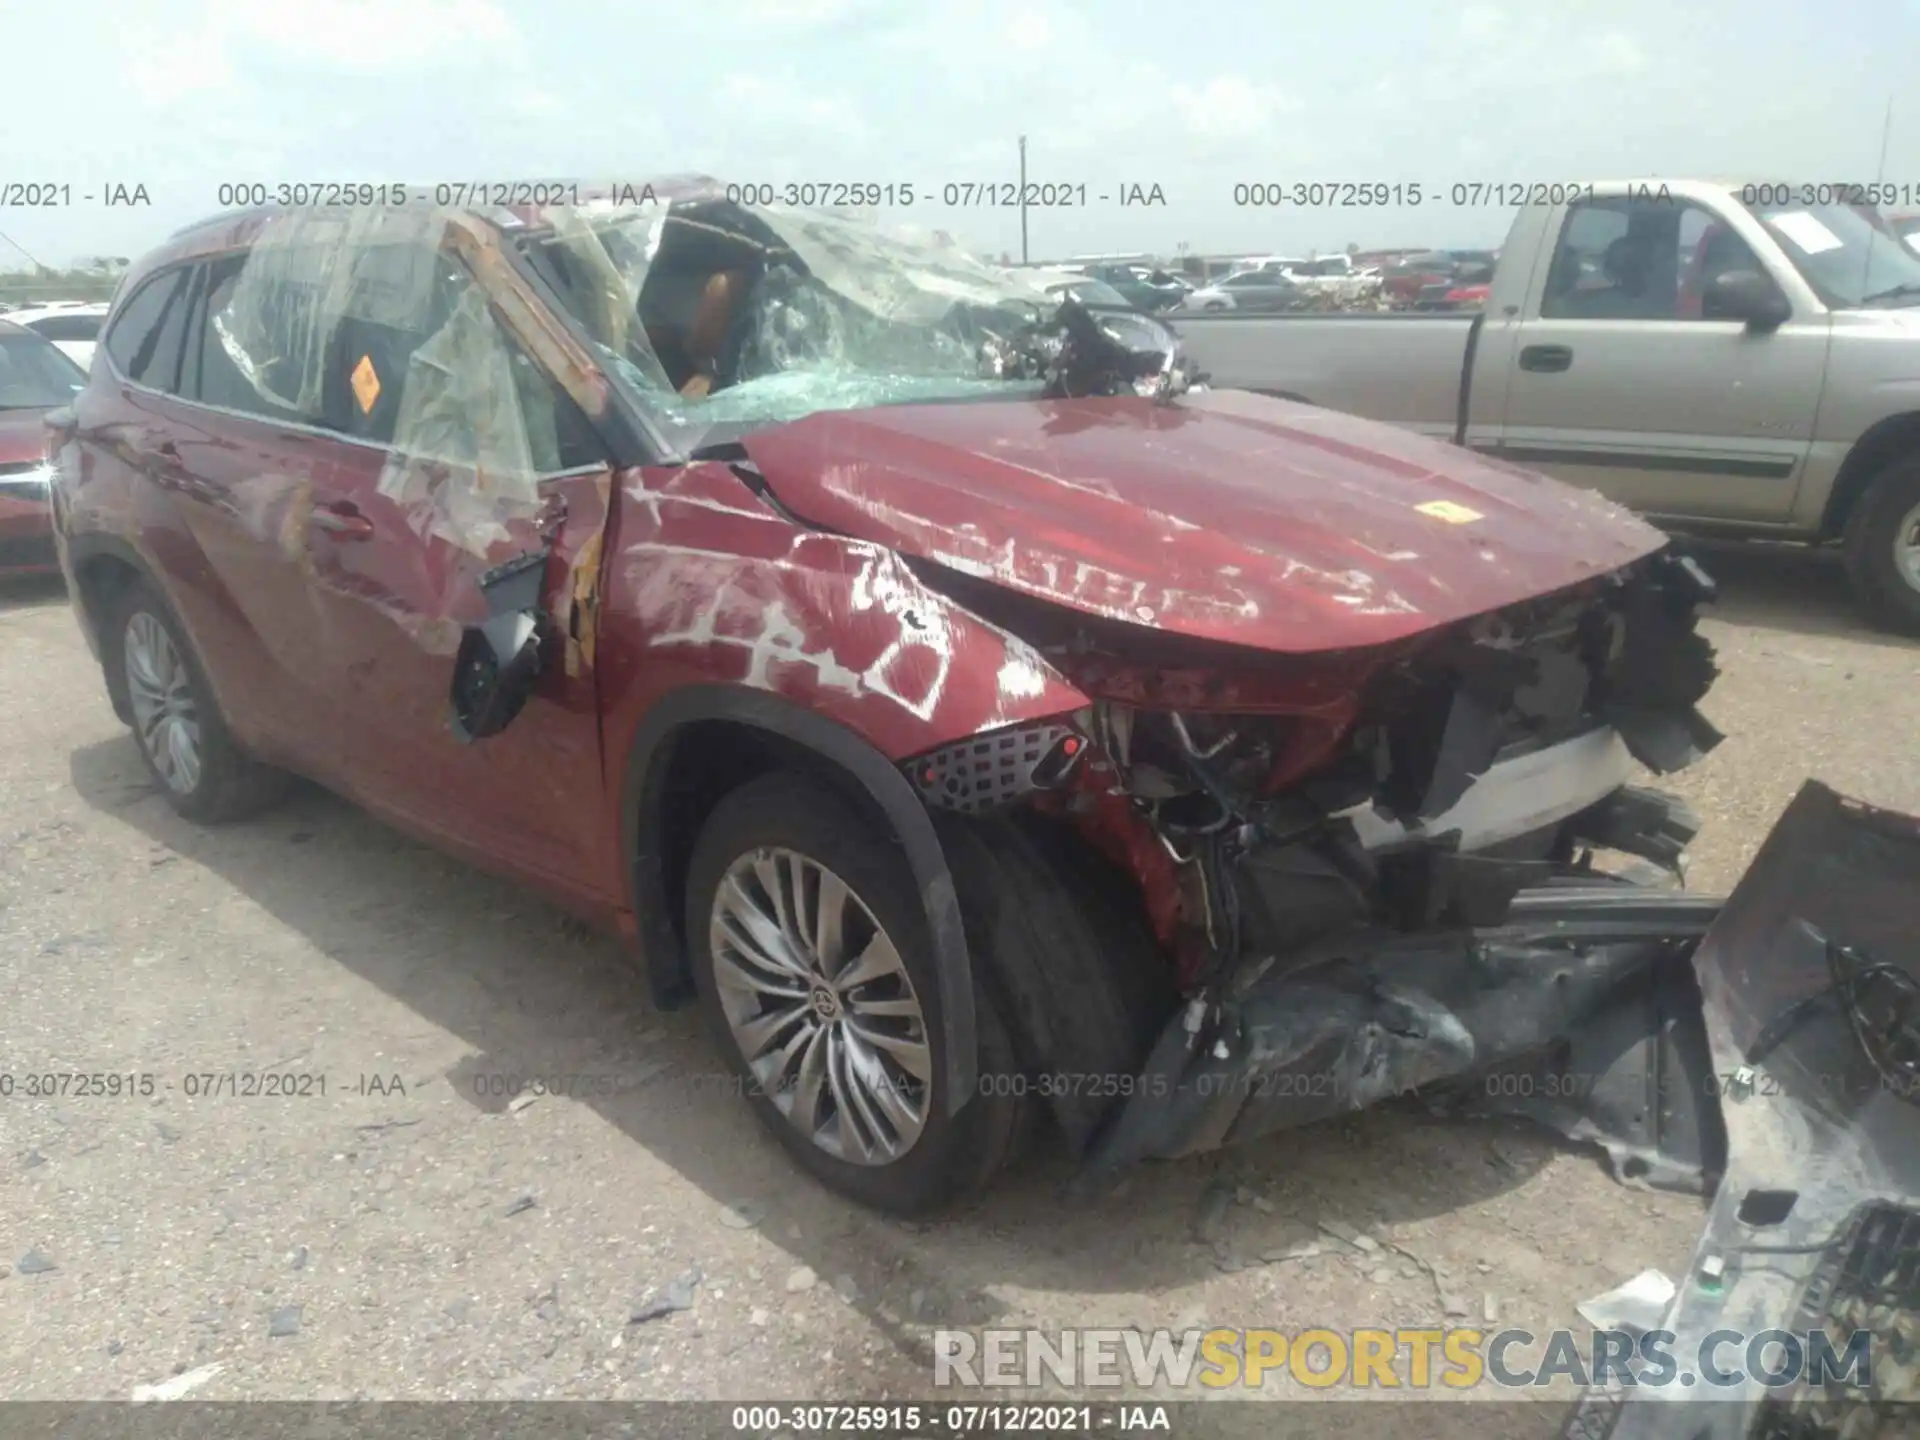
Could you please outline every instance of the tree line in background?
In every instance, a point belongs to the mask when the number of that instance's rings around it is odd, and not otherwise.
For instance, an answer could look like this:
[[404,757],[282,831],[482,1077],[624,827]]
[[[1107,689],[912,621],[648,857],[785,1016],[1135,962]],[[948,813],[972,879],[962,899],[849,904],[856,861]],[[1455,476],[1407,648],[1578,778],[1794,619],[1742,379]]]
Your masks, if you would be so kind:
[[76,264],[65,268],[42,266],[0,272],[0,303],[19,308],[55,301],[107,301],[130,263],[126,257],[82,257]]

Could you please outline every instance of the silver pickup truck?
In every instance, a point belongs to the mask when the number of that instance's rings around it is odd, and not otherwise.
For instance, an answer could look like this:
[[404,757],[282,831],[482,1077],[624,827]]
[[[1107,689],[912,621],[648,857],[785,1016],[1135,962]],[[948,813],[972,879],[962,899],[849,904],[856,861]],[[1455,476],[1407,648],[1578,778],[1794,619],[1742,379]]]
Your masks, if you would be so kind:
[[1844,545],[1849,571],[1863,602],[1886,627],[1920,634],[1920,258],[1840,186],[1628,180],[1577,186],[1563,203],[1521,208],[1508,235],[1482,314],[1170,315],[1196,368],[1217,388],[1247,389],[1409,427],[1598,491],[1673,530]]

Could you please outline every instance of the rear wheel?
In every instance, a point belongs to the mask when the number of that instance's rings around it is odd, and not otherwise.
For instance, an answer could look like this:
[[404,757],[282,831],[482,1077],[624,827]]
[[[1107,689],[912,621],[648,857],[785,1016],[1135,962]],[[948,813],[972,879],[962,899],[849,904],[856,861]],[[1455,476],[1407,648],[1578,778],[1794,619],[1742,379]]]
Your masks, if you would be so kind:
[[205,823],[229,822],[258,812],[282,795],[287,779],[284,773],[259,764],[243,754],[230,735],[184,632],[163,602],[144,584],[131,584],[121,593],[104,632],[107,660],[123,683],[135,741],[148,771],[171,806],[184,817]]
[[918,887],[896,844],[825,785],[783,772],[750,782],[724,797],[702,828],[689,869],[686,925],[696,987],[718,1041],[762,1119],[799,1163],[832,1188],[866,1205],[904,1215],[936,1209],[984,1186],[1011,1155],[1022,1107],[1013,1084],[1010,1045],[992,1006],[976,986],[975,1005],[982,1087],[954,1115],[946,1082],[949,1036],[943,1023],[938,976]]
[[1920,635],[1920,455],[1896,462],[1874,479],[1849,520],[1845,538],[1846,558],[1849,575],[1863,604],[1883,626],[1906,633]]

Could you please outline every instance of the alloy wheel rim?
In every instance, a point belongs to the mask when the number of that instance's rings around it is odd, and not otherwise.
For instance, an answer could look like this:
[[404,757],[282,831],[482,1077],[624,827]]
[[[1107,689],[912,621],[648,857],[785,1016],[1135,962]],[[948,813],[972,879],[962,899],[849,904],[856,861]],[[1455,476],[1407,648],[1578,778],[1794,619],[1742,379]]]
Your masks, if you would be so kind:
[[1904,516],[1896,528],[1894,542],[1894,558],[1896,569],[1907,586],[1920,592],[1920,504],[1915,504]]
[[909,1152],[924,1129],[931,1095],[932,1058],[925,1016],[897,947],[858,895],[833,870],[790,848],[762,847],[738,856],[722,878],[711,909],[710,944],[715,984],[729,1028],[759,1087],[787,1122],[823,1151],[846,1162],[872,1166],[891,1164]]
[[190,794],[197,786],[201,771],[199,718],[186,667],[164,626],[150,612],[138,611],[129,620],[122,649],[137,740],[165,785],[177,794]]

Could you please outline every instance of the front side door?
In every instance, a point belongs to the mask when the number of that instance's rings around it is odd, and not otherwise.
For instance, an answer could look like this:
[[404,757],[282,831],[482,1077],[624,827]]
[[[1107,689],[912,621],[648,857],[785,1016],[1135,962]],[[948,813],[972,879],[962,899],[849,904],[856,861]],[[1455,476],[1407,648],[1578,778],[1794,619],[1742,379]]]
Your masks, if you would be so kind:
[[1570,206],[1544,275],[1536,275],[1521,323],[1503,334],[1506,391],[1497,454],[1591,489],[1650,516],[1761,523],[1787,520],[1812,437],[1825,367],[1829,328],[1825,315],[1796,315],[1780,328],[1765,332],[1703,312],[1701,300],[1713,272],[1767,268],[1725,220],[1700,205],[1671,198],[1608,197]]
[[346,786],[367,806],[477,861],[596,903],[619,890],[617,857],[606,853],[598,711],[591,668],[550,665],[536,696],[504,732],[465,746],[449,725],[454,657],[463,627],[487,618],[479,580],[488,569],[549,539],[548,597],[570,582],[572,564],[600,535],[611,483],[605,453],[578,407],[514,342],[479,286],[453,255],[430,242],[370,247],[356,255],[344,306],[320,351],[320,398],[325,426],[347,438],[334,465],[315,475],[310,542],[327,673],[342,688]]

